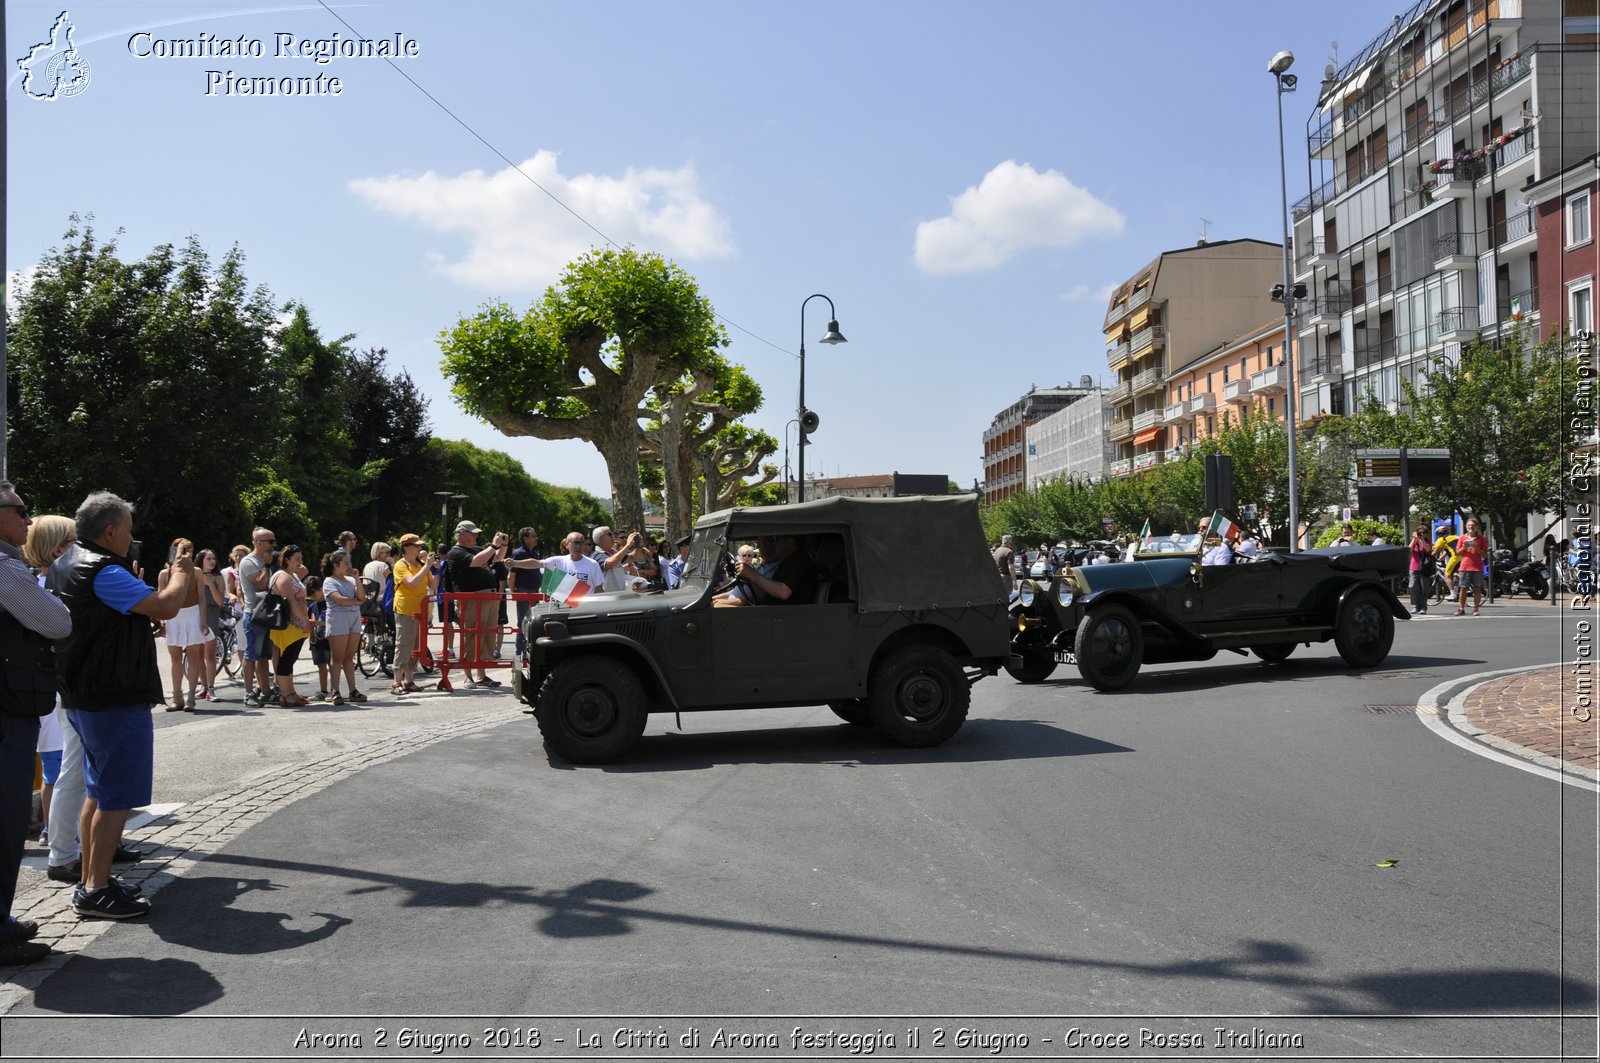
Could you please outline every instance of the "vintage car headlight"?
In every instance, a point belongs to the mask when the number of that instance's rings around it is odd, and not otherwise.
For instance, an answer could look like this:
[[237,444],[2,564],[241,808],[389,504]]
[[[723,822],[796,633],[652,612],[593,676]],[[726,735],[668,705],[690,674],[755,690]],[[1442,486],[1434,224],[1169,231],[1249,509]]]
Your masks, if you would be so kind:
[[1032,605],[1035,597],[1035,586],[1033,582],[1029,580],[1023,580],[1018,589],[1018,597],[1019,601],[1024,607],[1028,607]]
[[1060,606],[1067,607],[1071,605],[1075,598],[1075,592],[1073,587],[1067,579],[1063,579],[1058,583],[1057,594],[1057,599]]

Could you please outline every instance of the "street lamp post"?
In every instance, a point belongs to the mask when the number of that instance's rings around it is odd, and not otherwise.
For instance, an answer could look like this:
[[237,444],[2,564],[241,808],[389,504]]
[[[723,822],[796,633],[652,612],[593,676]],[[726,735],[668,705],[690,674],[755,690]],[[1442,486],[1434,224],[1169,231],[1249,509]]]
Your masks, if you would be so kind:
[[450,497],[458,503],[458,511],[457,515],[458,525],[463,518],[464,510],[464,502],[469,497],[465,494],[454,494]]
[[452,494],[451,490],[434,491],[435,495],[441,499],[441,541],[449,539],[448,512],[448,503]]
[[1280,145],[1280,184],[1282,203],[1283,249],[1283,298],[1286,328],[1284,350],[1287,369],[1286,415],[1288,454],[1288,496],[1291,552],[1300,548],[1299,500],[1297,458],[1297,388],[1294,347],[1295,331],[1295,290],[1291,268],[1289,213],[1286,178],[1286,154],[1283,119],[1283,96],[1296,90],[1297,76],[1287,73],[1294,60],[1292,52],[1281,51],[1272,58],[1268,70],[1276,78],[1279,141]]
[[797,501],[805,501],[805,447],[810,432],[814,430],[818,420],[816,415],[807,410],[805,402],[805,307],[814,298],[824,298],[829,304],[830,318],[826,334],[820,339],[820,343],[832,345],[847,342],[840,332],[831,298],[818,292],[808,297],[802,302],[801,319],[801,331],[798,418]]

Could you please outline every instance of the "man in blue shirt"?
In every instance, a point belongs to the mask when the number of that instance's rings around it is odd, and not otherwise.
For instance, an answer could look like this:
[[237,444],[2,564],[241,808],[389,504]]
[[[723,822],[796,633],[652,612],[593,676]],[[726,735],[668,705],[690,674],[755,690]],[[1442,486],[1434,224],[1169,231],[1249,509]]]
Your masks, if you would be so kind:
[[686,535],[676,541],[677,556],[667,563],[665,576],[667,589],[675,589],[681,584],[682,578],[686,565],[692,536]]
[[73,893],[73,908],[81,918],[126,919],[147,914],[151,905],[110,873],[129,811],[151,802],[153,771],[152,704],[163,697],[150,621],[175,618],[194,580],[194,563],[186,547],[173,560],[167,586],[157,593],[131,571],[132,505],[106,491],[88,496],[75,516],[79,547],[60,558],[51,569],[50,582],[66,603],[72,618],[72,633],[57,643],[58,684],[68,720],[83,741],[86,798],[81,818],[82,880]]

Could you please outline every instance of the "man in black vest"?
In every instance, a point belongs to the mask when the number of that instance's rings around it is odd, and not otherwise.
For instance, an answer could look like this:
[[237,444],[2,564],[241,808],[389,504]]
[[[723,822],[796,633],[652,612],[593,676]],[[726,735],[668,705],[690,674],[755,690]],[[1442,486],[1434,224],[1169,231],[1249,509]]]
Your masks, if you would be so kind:
[[0,665],[4,665],[0,683],[0,900],[5,920],[0,929],[0,967],[34,962],[51,952],[49,946],[30,940],[37,931],[37,923],[17,921],[10,916],[31,810],[31,794],[40,717],[54,710],[56,677],[52,642],[71,633],[71,621],[66,605],[42,588],[21,555],[31,521],[27,507],[11,483],[0,479]]
[[61,557],[52,568],[49,581],[71,610],[72,633],[57,643],[58,684],[69,721],[84,742],[86,799],[80,820],[83,880],[74,890],[73,907],[80,917],[125,919],[146,914],[151,906],[111,876],[111,866],[129,810],[151,802],[153,768],[153,727],[151,705],[164,699],[150,621],[176,617],[193,577],[193,561],[186,548],[175,557],[166,589],[156,593],[132,572],[132,506],[112,493],[90,494],[76,513],[78,549]]

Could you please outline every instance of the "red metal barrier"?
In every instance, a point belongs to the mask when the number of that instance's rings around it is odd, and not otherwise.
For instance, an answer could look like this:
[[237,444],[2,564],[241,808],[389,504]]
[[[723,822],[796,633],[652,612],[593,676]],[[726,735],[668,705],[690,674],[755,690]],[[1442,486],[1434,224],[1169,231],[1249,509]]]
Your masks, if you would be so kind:
[[[545,601],[547,596],[536,592],[513,592],[506,594],[494,591],[479,592],[447,592],[427,596],[419,626],[418,646],[413,656],[422,661],[430,653],[429,638],[433,631],[432,621],[437,615],[437,603],[444,602],[444,620],[439,626],[444,638],[445,652],[430,655],[441,676],[435,688],[446,691],[454,691],[449,676],[451,669],[482,670],[509,668],[513,663],[514,654],[506,654],[502,660],[489,656],[494,635],[515,635],[515,624],[501,625],[498,621],[498,606],[501,601],[535,603]],[[470,610],[473,605],[477,606],[476,622],[469,625],[462,620]],[[467,640],[474,640],[477,654],[470,658],[465,654]],[[449,649],[458,637],[460,646],[456,651]]]

